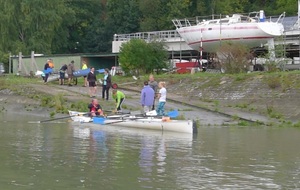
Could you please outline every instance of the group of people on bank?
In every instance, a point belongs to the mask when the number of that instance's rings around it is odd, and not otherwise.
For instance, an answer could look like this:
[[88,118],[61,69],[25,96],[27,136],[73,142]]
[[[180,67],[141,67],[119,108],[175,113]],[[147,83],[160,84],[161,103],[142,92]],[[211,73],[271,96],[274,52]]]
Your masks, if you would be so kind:
[[[66,73],[67,75],[68,86],[73,86],[72,83],[74,76],[75,68],[74,63],[76,63],[72,60],[67,66],[67,64],[63,64],[59,70],[59,85],[64,85],[65,83]],[[86,76],[82,76],[84,77],[84,87],[90,87],[89,91],[90,97],[95,97],[97,88],[97,80],[96,76],[95,69],[94,67],[91,67],[89,72]],[[110,73],[108,69],[105,69],[104,74],[104,76],[102,84],[102,98],[108,100],[109,98],[109,90],[111,86],[111,77]],[[45,84],[48,82],[49,74],[50,76],[53,72],[54,66],[53,60],[49,58],[44,66],[44,71],[42,76]],[[83,61],[82,66],[82,70],[88,69],[88,67],[85,61]]]
[[[68,65],[66,64],[62,65],[62,66],[59,71],[59,83],[60,85],[64,85],[65,81],[65,73],[67,73],[68,79],[68,85],[71,86],[72,86],[71,82],[73,78],[73,73],[75,70],[74,63],[73,59]],[[42,75],[43,79],[45,84],[47,84],[49,76],[53,73],[54,68],[54,64],[52,59],[48,59],[44,66],[44,71]]]
[[[167,92],[166,88],[166,84],[165,82],[161,82],[157,83],[154,79],[154,75],[150,75],[149,77],[149,81],[145,81],[143,87],[141,91],[140,99],[140,103],[142,107],[144,113],[151,112],[149,111],[156,110],[158,116],[164,116],[165,114],[164,109],[166,102]],[[116,106],[114,112],[121,112],[122,110],[122,105],[125,99],[125,94],[121,91],[117,89],[113,89],[112,92],[112,97],[115,101],[116,102]],[[103,111],[102,108],[98,102],[98,100],[93,97],[92,101],[88,106],[90,113],[91,116],[103,115]],[[155,110],[155,100],[158,99],[157,105]]]
[[[145,81],[144,84],[144,86],[141,92],[141,103],[144,113],[146,113],[152,110],[155,110],[156,110],[157,114],[157,115],[161,116],[165,115],[164,110],[165,105],[166,101],[167,93],[166,87],[166,83],[162,81],[158,83],[154,80],[154,76],[152,75],[149,76],[149,81]],[[155,99],[159,99],[158,100],[157,108],[155,109]]]
[[[140,103],[142,107],[144,113],[146,113],[153,110],[156,110],[157,114],[162,116],[165,114],[164,109],[167,95],[166,84],[165,82],[156,82],[152,73],[149,77],[149,80],[144,82],[144,85],[141,91],[140,99]],[[97,92],[97,78],[94,67],[91,67],[89,73],[85,76],[83,76],[84,80],[83,87],[89,87],[89,94],[93,101],[88,105],[91,115],[91,116],[102,115],[103,113],[102,109],[97,99],[95,99]],[[68,64],[63,64],[59,71],[59,84],[64,86],[65,82],[65,73],[67,73],[68,85],[72,87],[73,74],[75,71],[74,61],[72,61]],[[109,98],[109,91],[112,87],[112,78],[109,69],[105,69],[103,79],[99,80],[102,85],[102,99],[107,101]],[[125,94],[121,91],[113,87],[112,92],[112,98],[115,102],[116,106],[114,112],[122,112],[122,105],[125,99]],[[48,78],[51,72],[46,72],[50,67],[50,71],[54,68],[54,64],[52,59],[48,59],[44,67],[45,77],[43,77],[45,83],[47,83]],[[82,66],[82,70],[88,69],[87,63],[83,60]],[[155,102],[156,98],[158,101],[155,109]]]

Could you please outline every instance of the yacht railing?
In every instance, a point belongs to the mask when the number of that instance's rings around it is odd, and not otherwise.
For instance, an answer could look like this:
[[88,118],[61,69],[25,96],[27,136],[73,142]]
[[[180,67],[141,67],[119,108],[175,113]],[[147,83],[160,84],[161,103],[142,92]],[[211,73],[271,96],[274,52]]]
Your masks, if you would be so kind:
[[142,32],[126,34],[115,34],[114,37],[114,41],[128,41],[131,39],[142,39],[147,41],[156,40],[165,40],[169,39],[180,38],[180,36],[176,30],[169,30],[165,31],[158,31],[146,32]]
[[[231,17],[233,15],[219,15],[213,14],[215,15],[203,16],[197,16],[192,18],[176,19],[171,20],[176,28],[176,29],[184,27],[187,27],[197,25],[205,21],[212,20],[223,19]],[[282,23],[283,20],[285,16],[285,12],[278,16],[273,16],[265,17],[265,21],[280,23]],[[254,21],[256,22],[260,22],[259,16],[259,12],[252,12],[247,14],[243,13],[238,14],[240,15],[249,17],[253,19],[252,22]]]

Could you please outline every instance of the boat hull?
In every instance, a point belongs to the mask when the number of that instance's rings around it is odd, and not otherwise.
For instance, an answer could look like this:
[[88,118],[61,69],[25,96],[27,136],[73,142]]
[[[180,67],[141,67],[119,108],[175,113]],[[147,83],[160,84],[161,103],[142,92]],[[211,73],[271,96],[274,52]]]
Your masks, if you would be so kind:
[[191,120],[181,120],[161,121],[163,120],[159,118],[149,117],[145,117],[147,118],[134,119],[116,120],[108,120],[106,121],[106,125],[112,125],[122,127],[126,127],[142,129],[154,130],[165,131],[175,132],[184,133],[193,133],[193,121]]
[[192,49],[199,51],[201,50],[205,52],[216,52],[224,42],[242,43],[243,44],[250,48],[257,47],[261,46],[267,43],[269,39],[282,35],[283,31],[283,25],[279,23],[267,22],[260,23],[245,23],[219,24],[211,25],[213,24],[205,25],[199,25],[177,28],[177,30],[180,35]]
[[124,127],[130,128],[143,129],[174,132],[185,133],[189,133],[191,134],[196,132],[196,130],[195,123],[191,120],[165,120],[161,118],[149,117],[134,117],[126,115],[120,115],[110,116],[107,118],[98,118],[93,120],[92,118],[85,116],[84,117],[84,112],[69,111],[70,116],[74,116],[70,118],[75,122],[86,123],[92,123],[93,121],[93,125],[102,125]]

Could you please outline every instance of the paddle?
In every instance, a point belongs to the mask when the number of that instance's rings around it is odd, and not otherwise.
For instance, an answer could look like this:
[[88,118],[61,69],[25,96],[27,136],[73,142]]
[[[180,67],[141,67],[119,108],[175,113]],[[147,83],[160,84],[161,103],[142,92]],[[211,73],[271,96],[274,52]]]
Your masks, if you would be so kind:
[[168,112],[168,114],[167,114],[170,118],[174,118],[178,117],[179,114],[177,110],[173,110],[173,111]]
[[[124,121],[124,117],[121,117],[119,119],[115,118],[107,119],[108,118],[94,117],[93,119],[93,123],[98,124],[104,125],[108,125],[116,123],[118,123],[126,121],[125,119]],[[131,118],[129,117],[125,117],[127,119],[133,120],[140,119],[139,117],[135,117]],[[105,122],[107,121],[112,121],[110,122]],[[114,120],[116,121],[113,121]]]
[[90,112],[86,112],[88,113],[84,113],[75,115],[71,115],[62,117],[49,119],[40,121],[36,121],[30,122],[28,123],[42,123],[52,121],[63,119],[70,118],[76,116],[82,116],[90,114]]

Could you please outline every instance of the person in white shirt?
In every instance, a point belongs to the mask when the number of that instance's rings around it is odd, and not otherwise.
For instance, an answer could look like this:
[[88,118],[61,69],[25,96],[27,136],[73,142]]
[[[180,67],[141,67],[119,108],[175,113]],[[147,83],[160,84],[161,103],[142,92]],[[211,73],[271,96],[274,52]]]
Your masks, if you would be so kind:
[[159,100],[158,99],[158,104],[156,109],[157,115],[162,116],[165,114],[164,111],[164,107],[166,102],[167,92],[166,87],[166,83],[164,82],[159,82],[158,86],[159,88],[160,89],[157,97]]

